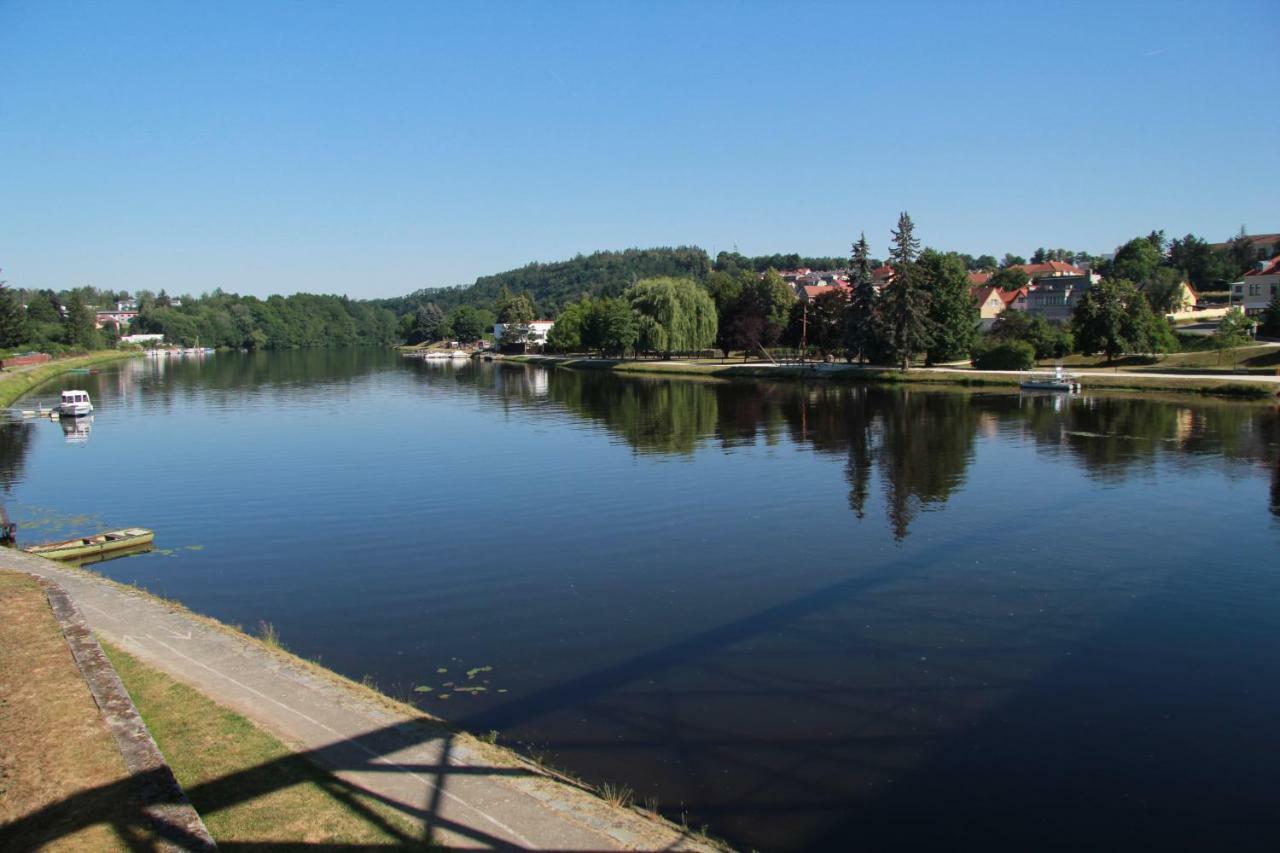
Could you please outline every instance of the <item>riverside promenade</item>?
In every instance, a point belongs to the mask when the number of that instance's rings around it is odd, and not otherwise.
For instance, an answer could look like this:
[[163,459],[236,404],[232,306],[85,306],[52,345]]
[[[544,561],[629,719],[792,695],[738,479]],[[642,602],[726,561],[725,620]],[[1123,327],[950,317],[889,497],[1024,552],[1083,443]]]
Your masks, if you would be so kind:
[[[426,838],[449,847],[481,849],[632,850],[716,850],[680,828],[607,802],[588,791],[547,774],[507,750],[475,740],[306,662],[269,648],[219,624],[103,578],[6,548],[0,552],[0,567],[28,572],[57,583],[71,596],[94,633],[257,723],[333,773],[340,783],[372,795],[412,819]],[[263,792],[245,790],[248,799]]]

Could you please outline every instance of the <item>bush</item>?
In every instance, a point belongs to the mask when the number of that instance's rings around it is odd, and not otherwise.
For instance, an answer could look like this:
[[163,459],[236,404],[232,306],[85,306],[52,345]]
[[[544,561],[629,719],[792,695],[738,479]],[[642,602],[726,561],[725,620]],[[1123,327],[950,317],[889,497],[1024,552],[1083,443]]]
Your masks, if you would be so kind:
[[1062,358],[1070,354],[1075,348],[1074,337],[1070,328],[1062,323],[1046,321],[1041,315],[1031,315],[1024,311],[1010,309],[1002,313],[987,336],[992,341],[1026,341],[1032,345],[1037,359]]
[[1035,358],[1035,349],[1031,344],[1025,341],[1014,340],[997,343],[989,343],[974,350],[972,357],[972,363],[975,368],[987,370],[1025,370],[1034,366]]

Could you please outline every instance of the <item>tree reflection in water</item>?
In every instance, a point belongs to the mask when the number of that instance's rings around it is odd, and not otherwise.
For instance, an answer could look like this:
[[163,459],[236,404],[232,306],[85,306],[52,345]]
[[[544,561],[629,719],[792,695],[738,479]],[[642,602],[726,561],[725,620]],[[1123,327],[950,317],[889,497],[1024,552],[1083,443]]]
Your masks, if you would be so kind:
[[[1153,469],[1158,461],[1193,466],[1219,460],[1277,468],[1277,415],[1275,407],[1225,401],[1089,395],[1067,399],[999,391],[983,392],[820,383],[723,382],[681,378],[623,377],[613,373],[508,366],[497,369],[500,382],[478,371],[477,381],[513,403],[543,397],[619,436],[639,454],[693,455],[700,447],[718,446],[727,451],[757,444],[775,445],[783,435],[820,453],[846,456],[844,473],[849,485],[848,505],[856,518],[863,520],[877,481],[895,539],[904,540],[919,513],[941,508],[963,484],[983,423],[1006,435],[1011,430],[1033,439],[1040,452],[1067,455],[1091,477],[1112,484]],[[1271,511],[1280,516],[1280,474],[1273,474]]]
[[10,420],[0,422],[0,487],[8,494],[24,478],[25,461],[33,437],[33,425],[30,421]]

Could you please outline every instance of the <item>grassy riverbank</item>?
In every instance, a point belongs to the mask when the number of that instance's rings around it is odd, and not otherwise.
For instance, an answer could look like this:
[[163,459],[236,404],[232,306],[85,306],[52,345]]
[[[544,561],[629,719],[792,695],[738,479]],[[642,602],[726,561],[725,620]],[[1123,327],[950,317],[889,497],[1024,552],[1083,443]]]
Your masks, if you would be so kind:
[[18,399],[46,382],[71,370],[131,358],[139,353],[130,351],[105,350],[55,360],[28,368],[21,368],[3,371],[0,375],[0,407],[9,407]]
[[[325,821],[334,838],[371,839],[342,842],[343,849],[375,849],[385,835],[395,845],[416,845],[423,831],[414,815],[389,802],[380,807],[365,797],[357,780],[347,781],[328,771],[325,758],[314,759],[296,744],[283,744],[260,728],[265,722],[227,710],[217,694],[196,690],[149,663],[144,663],[98,636],[177,777],[216,840],[233,846],[248,839],[281,838],[272,844],[282,849],[316,841],[318,832],[292,842],[272,834],[276,813],[280,822],[302,830]],[[629,787],[597,789],[500,744],[499,731],[468,734],[410,704],[410,696],[396,697],[381,693],[368,677],[359,683],[286,650],[287,642],[264,622],[255,636],[135,587],[125,586],[88,570],[59,567],[60,571],[94,575],[95,581],[233,638],[246,658],[268,657],[263,666],[301,670],[307,677],[338,689],[342,705],[373,707],[381,720],[400,720],[397,729],[414,732],[415,743],[443,742],[475,767],[482,767],[516,789],[592,825],[626,827],[621,831],[666,846],[673,839],[682,839],[677,849],[721,850],[725,848],[701,832],[666,821],[660,814],[633,802]]]
[[[892,384],[922,384],[976,386],[1017,387],[1023,379],[1018,374],[962,369],[951,370],[913,369],[907,371],[840,364],[774,365],[763,363],[731,363],[716,361],[643,361],[547,356],[507,356],[506,361],[579,369],[607,370],[618,373],[687,376],[703,376],[727,379],[752,379],[861,382]],[[1280,391],[1280,386],[1249,380],[1248,376],[1183,376],[1166,374],[1117,372],[1112,374],[1088,374],[1081,379],[1087,389],[1175,392],[1252,399],[1268,399]]]
[[402,815],[300,755],[252,722],[112,645],[101,644],[174,773],[218,845],[294,845],[393,846],[397,849],[431,849],[417,828]]

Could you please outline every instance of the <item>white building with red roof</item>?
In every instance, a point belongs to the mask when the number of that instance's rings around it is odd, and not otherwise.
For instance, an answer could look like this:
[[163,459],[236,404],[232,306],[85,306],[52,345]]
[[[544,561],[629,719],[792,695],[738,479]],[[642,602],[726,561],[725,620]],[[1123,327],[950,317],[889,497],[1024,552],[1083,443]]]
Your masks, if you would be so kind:
[[1280,254],[1268,260],[1259,262],[1243,276],[1242,281],[1231,284],[1231,301],[1233,305],[1242,308],[1246,314],[1258,314],[1266,310],[1272,300],[1280,291]]

